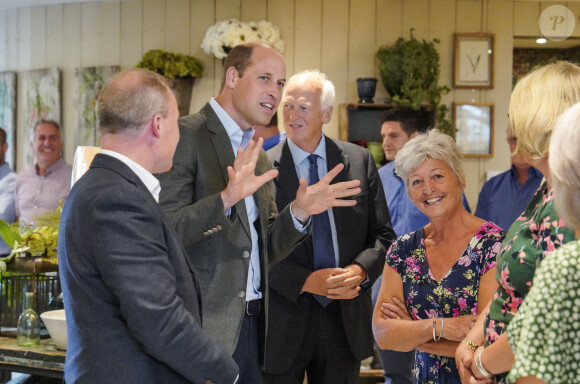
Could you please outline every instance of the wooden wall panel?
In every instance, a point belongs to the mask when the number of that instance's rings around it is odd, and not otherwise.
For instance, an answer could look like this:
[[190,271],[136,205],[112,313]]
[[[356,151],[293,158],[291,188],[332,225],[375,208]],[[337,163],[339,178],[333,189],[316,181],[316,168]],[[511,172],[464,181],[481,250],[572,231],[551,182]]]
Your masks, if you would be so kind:
[[566,3],[566,7],[575,15],[575,27],[574,31],[572,35],[574,37],[580,37],[580,2],[576,1],[569,1]]
[[22,37],[29,36],[31,40],[30,41],[29,61],[28,65],[32,68],[43,68],[47,67],[47,40],[48,38],[46,34],[46,7],[34,7],[29,9],[28,17],[24,19],[28,19],[30,28],[27,35]]
[[241,11],[241,20],[246,22],[253,21],[258,21],[267,19],[268,7],[267,8],[268,2],[267,0],[242,0]]
[[62,100],[64,149],[64,158],[71,162],[75,152],[73,132],[75,132],[75,126],[76,122],[72,108],[74,108],[74,97],[73,80],[75,68],[82,66],[82,49],[83,45],[82,41],[83,27],[83,9],[81,4],[66,4],[63,10],[63,59],[59,67],[63,68],[62,96]]
[[[404,36],[405,31],[402,28],[403,0],[376,0],[376,12],[375,23],[376,25],[374,55],[381,46],[390,45],[394,44],[398,38]],[[375,102],[380,103],[387,102],[391,97],[387,92],[381,81],[380,74],[376,59],[374,59],[375,67],[374,77],[378,79]]]
[[134,67],[137,62],[141,60],[142,56],[145,52],[142,45],[143,27],[142,23],[143,9],[142,3],[138,1],[121,2],[120,17],[121,22],[120,43],[120,59],[119,63],[122,70],[128,69]]
[[196,80],[194,84],[192,98],[190,106],[190,111],[198,111],[211,97],[215,95],[214,89],[219,86],[220,79],[215,75],[217,66],[221,66],[221,61],[214,59],[214,57],[207,54],[201,49],[200,45],[207,29],[210,26],[216,21],[214,4],[206,0],[192,0],[190,10],[191,24],[190,39],[191,43],[190,52],[201,61],[204,67],[204,77]]
[[283,54],[286,62],[287,77],[294,73],[294,45],[295,7],[295,3],[291,1],[280,1],[270,0],[268,3],[268,20],[278,27],[280,31],[281,37],[284,41],[285,47]]
[[169,51],[182,53],[183,54],[190,54],[190,4],[189,0],[172,0],[167,2],[166,7],[167,8],[166,23],[165,49]]
[[46,63],[48,67],[57,66],[61,65],[63,54],[63,46],[64,38],[63,34],[64,16],[64,5],[59,5],[46,8],[46,34],[47,38],[46,47]]
[[536,36],[540,33],[538,24],[540,12],[540,6],[538,2],[520,1],[515,1],[513,5],[513,32],[514,36]]
[[313,68],[320,68],[322,60],[321,53],[322,43],[321,39],[322,31],[321,20],[322,22],[322,0],[296,0],[294,34],[295,43],[294,48],[294,64],[293,73],[287,72],[287,76],[300,71]]
[[356,79],[360,77],[374,77],[375,73],[375,67],[374,54],[376,43],[375,35],[376,31],[375,21],[376,5],[376,0],[361,0],[359,1],[350,3],[350,9],[349,13],[350,17],[349,27],[348,52],[348,79],[347,102],[353,102],[358,101],[358,97]]
[[143,32],[142,41],[143,53],[144,53],[152,49],[165,49],[166,23],[165,13],[166,13],[166,0],[147,0],[143,2]]
[[410,29],[414,29],[413,35],[418,39],[427,39],[429,36],[429,22],[430,0],[408,0],[403,3],[402,26],[402,37],[408,37]]
[[[347,65],[348,59],[348,53],[346,49],[346,43],[349,39],[349,0],[324,0],[322,8],[322,51],[321,64],[318,69],[325,73],[334,84],[336,93],[335,100],[347,100],[347,91],[349,82]],[[335,102],[331,122],[324,129],[325,134],[331,137],[338,137],[338,103]]]

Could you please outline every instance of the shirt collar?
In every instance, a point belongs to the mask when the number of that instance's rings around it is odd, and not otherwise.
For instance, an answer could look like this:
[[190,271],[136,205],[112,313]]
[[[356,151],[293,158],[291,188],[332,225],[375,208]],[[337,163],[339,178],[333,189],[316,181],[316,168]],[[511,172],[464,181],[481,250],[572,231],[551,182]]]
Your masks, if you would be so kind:
[[155,178],[152,174],[139,164],[128,157],[117,152],[105,149],[100,149],[99,153],[107,155],[115,158],[127,165],[139,178],[143,183],[158,203],[159,200],[160,188],[160,184],[157,178]]
[[[217,101],[212,97],[209,102],[210,105],[216,114],[218,118],[224,127],[227,133],[235,153],[237,153],[237,149],[241,144],[242,139],[243,131],[239,126],[229,115]],[[251,131],[253,136],[255,132],[252,126]]]
[[[307,157],[312,154],[307,152],[302,149],[287,136],[287,142],[295,164],[297,165],[302,163]],[[324,140],[325,136],[321,134],[321,138],[316,148],[312,153],[317,155],[320,157],[326,162],[326,141]]]
[[[63,166],[64,162],[64,161],[61,157],[58,161],[49,167],[48,167],[44,176],[46,176],[50,174]],[[36,174],[40,176],[40,175],[38,172],[38,164],[35,164],[34,169],[35,167]]]

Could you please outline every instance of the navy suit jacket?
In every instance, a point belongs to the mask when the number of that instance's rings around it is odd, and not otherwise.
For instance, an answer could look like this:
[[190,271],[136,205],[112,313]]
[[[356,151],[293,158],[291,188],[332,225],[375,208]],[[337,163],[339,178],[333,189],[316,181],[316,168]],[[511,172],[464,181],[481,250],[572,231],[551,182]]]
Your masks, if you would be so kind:
[[134,172],[122,162],[110,156],[100,154],[95,157],[89,170],[73,187],[62,212],[58,244],[59,266],[67,318],[68,346],[65,368],[66,383],[233,383],[237,375],[237,366],[230,356],[202,330],[200,293],[196,281],[188,265],[182,245],[152,195]]
[[[334,178],[333,183],[357,179],[361,181],[361,193],[355,197],[357,205],[350,207],[334,207],[333,212],[339,250],[339,268],[356,263],[365,269],[370,282],[355,299],[340,301],[342,320],[351,351],[336,351],[336,353],[351,353],[361,360],[373,354],[372,311],[370,286],[382,272],[388,247],[395,240],[381,182],[372,157],[369,151],[354,144],[326,138],[327,166],[329,170],[341,163],[346,167]],[[304,283],[313,270],[313,259],[312,240],[310,236],[291,253],[289,257],[272,267],[269,274],[270,290],[270,306],[269,329],[266,347],[265,371],[273,373],[286,373],[296,357],[309,324],[310,295],[301,292]],[[279,170],[279,176],[273,180],[275,201],[280,210],[294,199],[299,182],[291,152],[286,141],[268,151],[273,168]]]

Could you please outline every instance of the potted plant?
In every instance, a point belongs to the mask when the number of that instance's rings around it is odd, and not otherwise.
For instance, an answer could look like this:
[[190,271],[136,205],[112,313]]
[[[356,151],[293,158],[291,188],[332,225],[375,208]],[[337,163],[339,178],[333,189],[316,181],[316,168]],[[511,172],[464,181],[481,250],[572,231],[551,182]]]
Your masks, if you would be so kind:
[[150,70],[166,77],[171,81],[170,86],[177,100],[180,116],[189,114],[189,107],[193,85],[195,78],[203,76],[203,67],[200,61],[195,57],[178,53],[169,52],[158,49],[154,49],[147,52],[143,55],[142,60],[137,63],[136,68],[140,68]]
[[435,110],[435,119],[437,126],[441,131],[451,135],[452,131],[451,123],[446,117],[448,107],[441,103],[441,97],[450,91],[450,87],[438,85],[439,75],[439,55],[435,47],[439,40],[435,39],[429,42],[425,40],[419,41],[413,35],[413,29],[410,29],[410,39],[399,38],[393,46],[383,46],[379,48],[375,55],[379,63],[379,69],[382,82],[392,99],[393,103],[411,107],[418,110],[431,108]]

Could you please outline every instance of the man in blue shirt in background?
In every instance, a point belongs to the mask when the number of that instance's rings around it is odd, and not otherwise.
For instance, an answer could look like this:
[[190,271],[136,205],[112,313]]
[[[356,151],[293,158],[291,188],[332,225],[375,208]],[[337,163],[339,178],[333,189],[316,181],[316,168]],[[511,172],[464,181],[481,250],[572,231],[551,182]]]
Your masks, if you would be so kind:
[[[539,187],[543,176],[539,171],[526,162],[522,156],[515,156],[511,155],[511,161],[512,165],[510,169],[489,179],[483,186],[479,195],[477,207],[475,213],[476,216],[488,221],[492,221],[507,231],[511,225],[520,215],[524,211],[532,197]],[[513,134],[512,130],[508,127],[507,134],[507,141],[510,148],[512,154],[517,144],[517,139]]]

